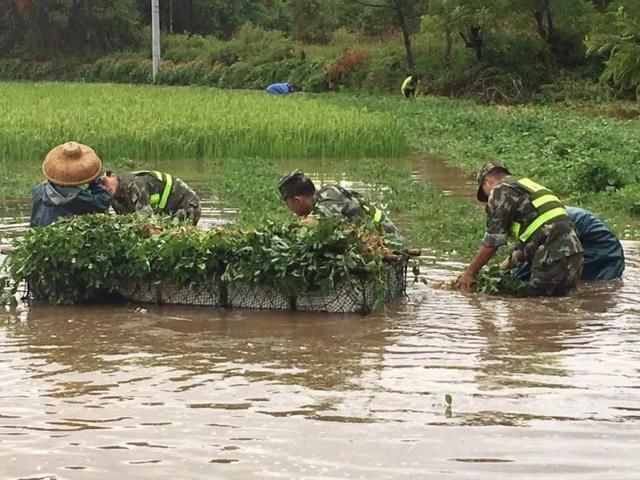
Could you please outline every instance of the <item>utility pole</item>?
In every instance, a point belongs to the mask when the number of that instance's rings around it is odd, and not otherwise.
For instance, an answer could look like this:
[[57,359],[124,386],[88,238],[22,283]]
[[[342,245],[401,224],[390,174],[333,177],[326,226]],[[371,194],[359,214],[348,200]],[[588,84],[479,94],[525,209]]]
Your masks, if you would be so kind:
[[152,58],[153,68],[152,73],[154,84],[159,71],[161,58],[160,43],[160,21],[159,0],[151,0],[152,31]]

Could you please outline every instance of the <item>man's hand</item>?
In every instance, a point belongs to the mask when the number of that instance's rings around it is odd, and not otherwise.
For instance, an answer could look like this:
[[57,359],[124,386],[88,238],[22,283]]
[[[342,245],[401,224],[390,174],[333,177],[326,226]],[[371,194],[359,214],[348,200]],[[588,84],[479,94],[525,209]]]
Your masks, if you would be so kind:
[[474,278],[472,275],[465,273],[458,280],[456,284],[456,287],[462,291],[462,292],[467,293],[471,291],[472,286]]
[[471,291],[471,289],[475,275],[479,272],[482,267],[487,264],[494,255],[496,253],[497,247],[490,247],[482,245],[462,276],[458,281],[456,285],[459,289],[465,293]]
[[318,218],[317,218],[313,216],[305,216],[301,221],[302,224],[309,225],[317,225],[319,222]]

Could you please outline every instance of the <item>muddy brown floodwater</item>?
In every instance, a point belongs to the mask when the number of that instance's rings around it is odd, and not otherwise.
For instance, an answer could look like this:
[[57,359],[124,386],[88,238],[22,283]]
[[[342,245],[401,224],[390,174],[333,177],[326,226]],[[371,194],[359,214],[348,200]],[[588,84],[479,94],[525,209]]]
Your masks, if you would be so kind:
[[[205,308],[147,307],[146,313],[135,312],[138,305],[77,307],[22,307],[0,313],[0,479],[346,479],[640,479],[640,242],[624,242],[629,264],[621,282],[583,285],[575,295],[562,299],[502,299],[433,290],[421,283],[410,283],[407,297],[383,311],[367,316],[217,310]],[[431,281],[452,277],[463,265],[436,259],[421,272]],[[20,232],[26,205],[18,203],[2,214],[15,220],[6,230]],[[227,222],[234,214],[211,201],[207,222]]]

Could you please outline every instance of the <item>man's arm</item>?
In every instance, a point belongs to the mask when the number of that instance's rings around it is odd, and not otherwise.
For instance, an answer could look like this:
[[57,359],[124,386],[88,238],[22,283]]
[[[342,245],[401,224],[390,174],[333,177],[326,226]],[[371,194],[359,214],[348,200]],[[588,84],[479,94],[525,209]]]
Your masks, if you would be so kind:
[[497,247],[490,247],[482,245],[460,279],[457,281],[457,287],[464,292],[470,291],[472,286],[474,277],[480,270],[484,266],[488,263],[495,254],[497,250]]
[[516,211],[518,197],[518,193],[507,185],[501,184],[496,187],[491,193],[488,200],[486,212],[487,216],[486,232],[482,241],[482,245],[456,285],[464,292],[470,291],[473,283],[473,279],[478,272],[491,260],[500,246],[507,244],[508,233]]

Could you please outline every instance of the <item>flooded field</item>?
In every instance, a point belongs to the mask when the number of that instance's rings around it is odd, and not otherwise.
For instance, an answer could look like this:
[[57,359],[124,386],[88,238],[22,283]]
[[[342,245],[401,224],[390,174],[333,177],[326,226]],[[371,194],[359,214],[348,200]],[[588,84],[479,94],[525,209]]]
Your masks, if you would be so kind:
[[[355,316],[148,306],[138,312],[139,305],[76,307],[19,306],[17,310],[0,312],[0,479],[111,479],[115,478],[238,479],[345,479],[505,479],[509,478],[580,479],[639,479],[640,461],[640,242],[624,242],[629,263],[621,282],[585,285],[569,299],[501,299],[436,290],[422,283],[410,283],[407,297],[386,310],[365,317]],[[205,225],[233,221],[234,211],[185,174],[184,178],[206,196]],[[29,215],[26,201],[3,205],[3,235],[19,235]],[[454,277],[463,265],[435,259],[421,270],[429,281]],[[337,180],[366,191],[367,186],[320,166],[303,166],[319,181]],[[430,175],[415,167],[416,179]]]

